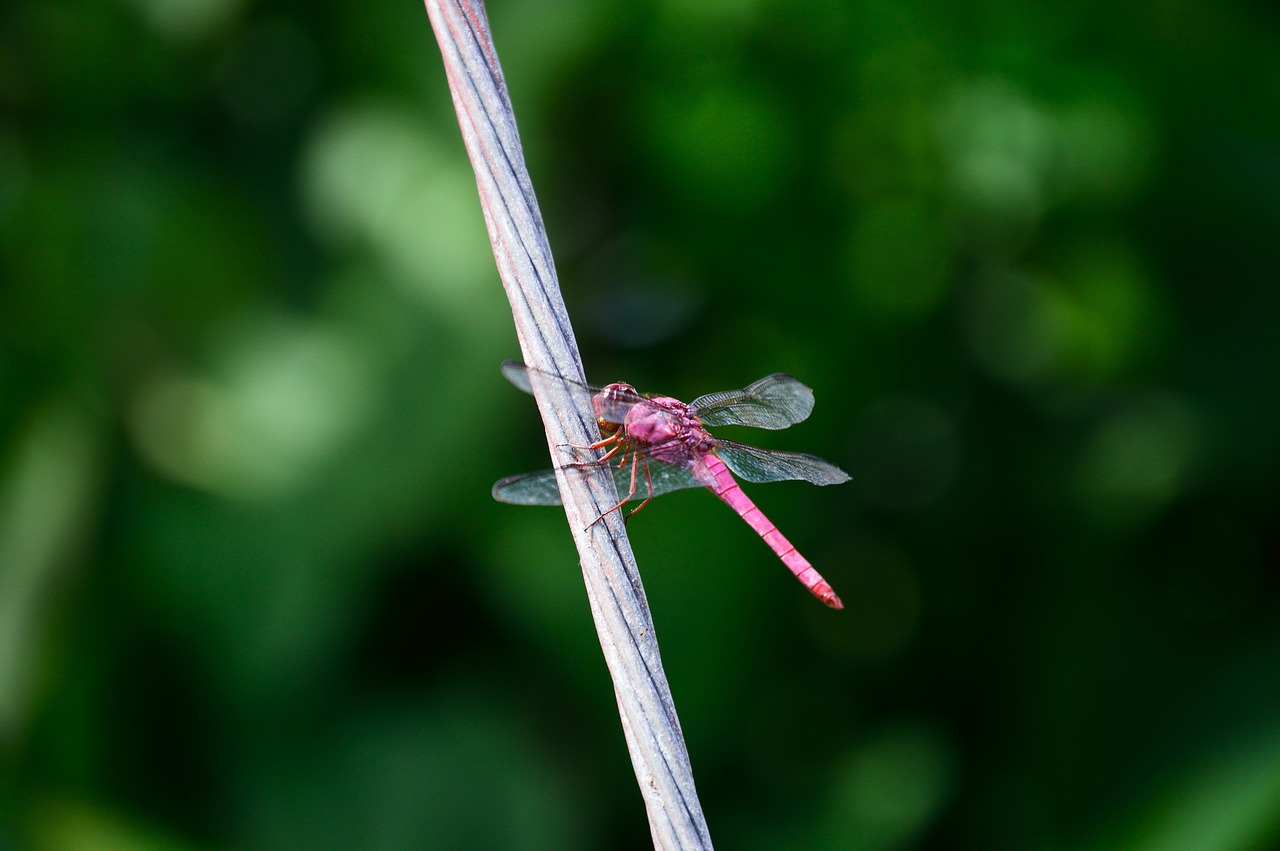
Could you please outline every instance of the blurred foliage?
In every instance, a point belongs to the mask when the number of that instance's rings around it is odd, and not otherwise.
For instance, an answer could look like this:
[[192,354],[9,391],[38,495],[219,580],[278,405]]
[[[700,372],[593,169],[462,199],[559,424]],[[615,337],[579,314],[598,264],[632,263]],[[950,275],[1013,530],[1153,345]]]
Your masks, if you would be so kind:
[[[726,848],[1240,851],[1280,847],[1280,91],[1280,20],[1273,5],[1235,0],[1075,4],[740,0],[689,3],[498,2],[489,12],[590,377],[690,398],[783,369],[814,386],[819,403],[812,421],[760,443],[815,452],[850,470],[854,483],[825,490],[789,483],[748,489],[849,602],[842,614],[815,604],[733,514],[703,492],[661,498],[630,525],[713,835]],[[548,464],[532,401],[500,380],[497,363],[518,353],[429,24],[420,5],[184,0],[8,0],[0,19],[0,846],[38,849],[647,848],[650,838],[562,516],[492,503],[492,480]]]

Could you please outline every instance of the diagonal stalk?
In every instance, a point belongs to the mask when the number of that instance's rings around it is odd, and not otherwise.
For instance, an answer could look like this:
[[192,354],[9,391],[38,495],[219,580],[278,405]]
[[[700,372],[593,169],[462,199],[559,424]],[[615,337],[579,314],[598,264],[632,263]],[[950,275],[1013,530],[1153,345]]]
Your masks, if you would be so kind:
[[[570,323],[559,289],[549,244],[523,157],[514,116],[481,0],[424,0],[438,42],[463,137],[476,177],[482,208],[499,272],[510,302],[525,363],[532,367],[530,378],[553,458],[558,461],[557,446],[594,444],[600,438],[589,399],[575,397],[562,382],[540,380],[542,372],[581,380],[584,375]],[[606,465],[588,465],[556,473],[567,517],[580,557],[589,602],[607,666],[612,677],[624,734],[647,810],[655,847],[662,849],[710,849],[711,841],[694,785],[690,762],[660,658],[656,636],[635,561],[618,511],[594,523],[619,497]]]

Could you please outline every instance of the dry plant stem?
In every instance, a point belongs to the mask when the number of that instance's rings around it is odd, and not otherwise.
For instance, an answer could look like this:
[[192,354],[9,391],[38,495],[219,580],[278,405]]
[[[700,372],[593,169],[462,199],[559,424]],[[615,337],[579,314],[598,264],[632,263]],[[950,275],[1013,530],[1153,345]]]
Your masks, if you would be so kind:
[[[626,740],[645,802],[655,846],[662,849],[712,848],[710,838],[695,790],[690,763],[663,669],[654,630],[635,562],[618,511],[597,523],[592,522],[619,499],[610,474],[596,467],[590,474],[559,472],[558,480],[570,527],[579,552],[591,610],[614,687]],[[524,161],[514,118],[481,1],[424,0],[441,52],[464,141],[475,172],[483,211],[500,275],[510,301],[525,362],[536,369],[581,380],[580,358],[560,292],[548,242]],[[573,396],[560,382],[542,382],[537,371],[529,373],[553,458],[560,467],[568,445],[587,445],[599,439],[589,398]]]

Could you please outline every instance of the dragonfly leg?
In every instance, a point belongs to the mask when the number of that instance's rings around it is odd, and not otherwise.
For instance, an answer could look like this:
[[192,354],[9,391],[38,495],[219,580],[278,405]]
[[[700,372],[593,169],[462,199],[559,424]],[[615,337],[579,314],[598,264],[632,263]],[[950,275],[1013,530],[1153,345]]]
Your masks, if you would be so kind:
[[620,439],[620,436],[616,434],[610,437],[589,445],[582,446],[575,444],[561,444],[560,447],[566,447],[580,451],[594,450],[602,448],[612,443],[613,447],[604,455],[597,459],[595,459],[595,463],[602,463],[607,461],[616,453],[623,448],[624,444]]
[[611,444],[620,442],[621,433],[619,432],[601,440],[587,445],[581,445],[569,443],[560,445],[582,451],[599,449]]
[[[653,499],[653,487],[649,464],[645,460],[644,466],[647,494],[645,499],[635,508],[628,512],[624,521],[628,520],[648,504]],[[633,492],[634,490],[634,467],[633,469]]]
[[[640,461],[638,453],[632,452],[629,456],[625,452],[618,466],[620,470],[629,460],[631,464],[631,471],[629,489],[627,493],[618,504],[604,512],[585,528],[589,528],[599,522],[611,513],[618,511],[636,494],[636,485],[637,471]],[[647,462],[645,467],[646,479],[649,476]],[[609,456],[605,456],[601,461],[606,460]],[[627,516],[634,513],[632,510]],[[617,447],[612,451],[617,451]]]

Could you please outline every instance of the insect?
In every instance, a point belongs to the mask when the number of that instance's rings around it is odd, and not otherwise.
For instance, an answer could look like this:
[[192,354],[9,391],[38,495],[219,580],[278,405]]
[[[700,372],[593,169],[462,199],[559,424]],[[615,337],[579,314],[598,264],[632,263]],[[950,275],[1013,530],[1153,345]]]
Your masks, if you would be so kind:
[[[801,479],[818,485],[842,484],[850,478],[843,470],[811,454],[761,449],[711,436],[706,426],[739,425],[779,430],[807,419],[815,403],[812,390],[791,376],[779,373],[764,377],[743,389],[707,394],[687,404],[671,397],[646,397],[624,382],[594,387],[544,372],[539,377],[590,392],[603,439],[583,449],[608,450],[599,459],[574,465],[609,464],[622,500],[596,521],[639,496],[643,500],[628,517],[659,495],[684,488],[706,487],[738,513],[766,542],[801,583],[825,605],[838,610],[844,606],[830,585],[745,494],[733,474],[754,483]],[[493,497],[500,502],[524,505],[560,505],[561,499],[554,469],[503,478],[493,486]],[[532,394],[529,366],[509,360],[502,365],[503,375],[517,387]]]

